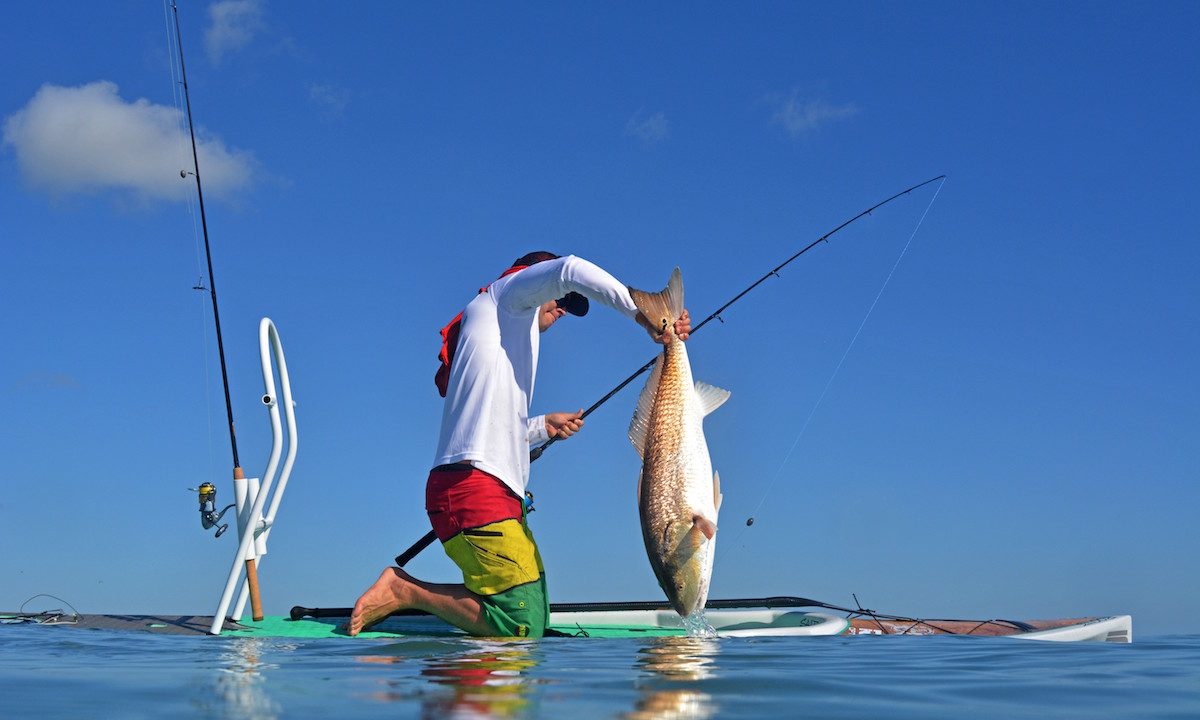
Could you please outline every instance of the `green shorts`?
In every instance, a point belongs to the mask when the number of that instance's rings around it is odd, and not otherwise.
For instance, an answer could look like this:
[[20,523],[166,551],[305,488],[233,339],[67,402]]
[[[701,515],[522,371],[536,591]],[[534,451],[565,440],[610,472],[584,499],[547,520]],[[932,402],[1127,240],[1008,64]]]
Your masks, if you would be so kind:
[[549,620],[549,607],[544,573],[536,581],[517,586],[500,593],[481,597],[486,618],[497,631],[498,636],[507,637],[524,637],[535,638],[542,637]]

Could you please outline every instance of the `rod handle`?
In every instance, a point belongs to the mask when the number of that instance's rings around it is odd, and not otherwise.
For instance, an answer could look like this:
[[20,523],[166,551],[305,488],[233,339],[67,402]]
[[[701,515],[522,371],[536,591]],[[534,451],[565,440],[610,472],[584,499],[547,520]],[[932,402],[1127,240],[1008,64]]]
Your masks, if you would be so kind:
[[253,621],[260,622],[264,619],[259,591],[258,580],[255,561],[252,559],[245,560],[246,576],[249,587]]

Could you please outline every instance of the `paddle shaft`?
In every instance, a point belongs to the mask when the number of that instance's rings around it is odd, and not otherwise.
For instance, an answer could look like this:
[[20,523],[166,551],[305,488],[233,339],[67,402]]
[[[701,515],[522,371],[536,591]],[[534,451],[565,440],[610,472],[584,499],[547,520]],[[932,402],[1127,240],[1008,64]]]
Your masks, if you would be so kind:
[[[807,598],[784,596],[780,597],[710,600],[706,604],[706,609],[771,608],[793,608],[814,607],[849,612],[849,610]],[[633,601],[621,602],[550,603],[550,612],[565,612],[659,610],[674,612],[668,603],[661,601]],[[292,620],[299,620],[305,617],[318,618],[331,618],[350,617],[354,608],[309,608],[301,606],[296,606],[291,609],[290,616]],[[419,616],[432,614],[422,610],[402,609],[388,616]]]
[[436,538],[435,532],[431,530],[419,540],[402,553],[395,558],[397,566],[403,568],[407,563],[431,544],[433,543]]

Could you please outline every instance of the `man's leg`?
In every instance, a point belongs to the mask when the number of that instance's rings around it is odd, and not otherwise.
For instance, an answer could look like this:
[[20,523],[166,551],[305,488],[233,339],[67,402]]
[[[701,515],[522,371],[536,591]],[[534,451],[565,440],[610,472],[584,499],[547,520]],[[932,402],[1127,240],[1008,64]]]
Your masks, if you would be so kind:
[[418,609],[426,611],[475,636],[496,636],[496,631],[487,620],[479,597],[460,584],[434,584],[417,580],[400,568],[390,567],[385,569],[377,581],[357,601],[347,629],[352,637],[364,629],[384,619],[393,612],[402,609]]

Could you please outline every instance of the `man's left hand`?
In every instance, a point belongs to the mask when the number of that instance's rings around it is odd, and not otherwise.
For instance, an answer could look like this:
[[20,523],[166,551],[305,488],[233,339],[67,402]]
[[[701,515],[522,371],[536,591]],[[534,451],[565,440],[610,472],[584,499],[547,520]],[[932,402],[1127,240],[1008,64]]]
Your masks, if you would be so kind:
[[[690,315],[685,308],[681,315],[675,322],[670,332],[657,332],[649,326],[647,321],[645,324],[649,333],[656,343],[667,345],[670,342],[672,335],[676,336],[682,341],[686,341],[690,335],[691,329]],[[643,322],[644,316],[639,313],[639,323]]]
[[691,329],[690,315],[685,308],[680,317],[676,321],[674,325],[674,333],[681,341],[686,341],[690,335]]

